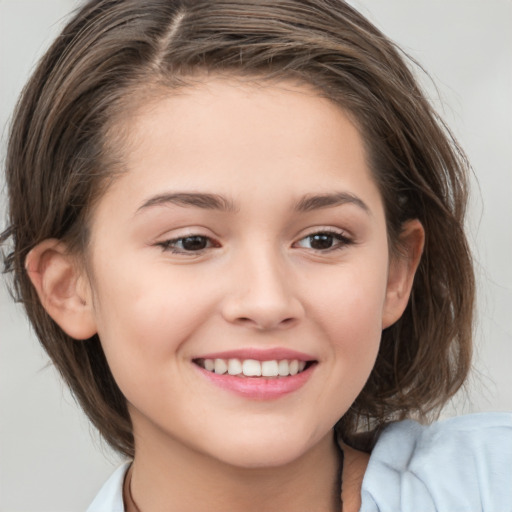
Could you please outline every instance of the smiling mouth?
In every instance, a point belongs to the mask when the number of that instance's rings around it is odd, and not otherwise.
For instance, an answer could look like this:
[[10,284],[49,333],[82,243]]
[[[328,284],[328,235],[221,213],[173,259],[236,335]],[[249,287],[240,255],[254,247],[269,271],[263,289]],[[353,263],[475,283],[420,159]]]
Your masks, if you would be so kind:
[[207,371],[219,375],[229,375],[242,378],[247,377],[263,377],[274,378],[294,376],[301,373],[315,363],[315,361],[305,361],[296,359],[268,360],[261,361],[253,359],[239,359],[235,358],[225,359],[215,358],[217,359],[194,359],[193,362]]

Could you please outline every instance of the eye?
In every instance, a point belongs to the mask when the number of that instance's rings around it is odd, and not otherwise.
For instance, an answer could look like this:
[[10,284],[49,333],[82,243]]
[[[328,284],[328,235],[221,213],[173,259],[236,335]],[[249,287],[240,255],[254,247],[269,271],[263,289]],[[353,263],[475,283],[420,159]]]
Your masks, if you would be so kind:
[[352,243],[351,239],[341,233],[326,230],[308,235],[297,242],[296,245],[302,248],[311,249],[317,251],[329,251],[343,248],[343,247]]
[[191,235],[189,236],[182,237],[164,241],[157,244],[158,246],[162,247],[164,251],[169,251],[180,254],[199,252],[212,247],[218,247],[218,244],[208,237],[200,235]]

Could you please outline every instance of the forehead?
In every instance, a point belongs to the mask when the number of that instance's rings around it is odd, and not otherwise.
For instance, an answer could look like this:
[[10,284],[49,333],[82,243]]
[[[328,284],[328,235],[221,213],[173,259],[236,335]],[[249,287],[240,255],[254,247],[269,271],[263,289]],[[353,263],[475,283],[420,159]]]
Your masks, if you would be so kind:
[[342,179],[344,187],[357,188],[363,180],[373,182],[367,163],[365,148],[360,132],[351,117],[340,107],[318,93],[312,86],[292,82],[248,81],[232,78],[211,78],[190,86],[174,90],[161,90],[151,98],[138,102],[138,106],[113,129],[125,134],[120,150],[124,172],[119,180],[138,196],[153,193],[157,187],[181,190],[209,188],[208,192],[218,192],[232,197],[243,189],[279,188],[284,181],[290,196],[302,196],[309,190],[316,193],[331,192],[335,181]]
[[124,152],[128,170],[142,152],[159,155],[166,145],[178,156],[180,147],[185,148],[184,141],[200,149],[215,150],[223,156],[231,148],[262,148],[261,159],[285,155],[288,159],[291,155],[287,150],[292,146],[295,153],[300,146],[305,150],[295,156],[299,158],[314,147],[320,152],[328,153],[337,146],[348,158],[365,159],[365,154],[359,130],[351,116],[327,98],[322,97],[312,86],[286,81],[277,82],[265,81],[244,81],[234,78],[214,78],[177,90],[161,91],[149,100],[142,100],[134,115],[123,119],[123,127],[128,139],[128,146]]

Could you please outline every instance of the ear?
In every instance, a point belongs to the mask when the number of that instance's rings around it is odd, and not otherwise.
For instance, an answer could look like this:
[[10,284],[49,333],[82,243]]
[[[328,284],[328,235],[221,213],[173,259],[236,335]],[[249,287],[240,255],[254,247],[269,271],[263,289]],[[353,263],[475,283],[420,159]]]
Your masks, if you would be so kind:
[[78,264],[77,258],[69,253],[65,244],[55,239],[46,239],[30,251],[25,260],[25,266],[30,279],[36,290],[42,305],[47,312],[60,327],[71,337],[77,339],[87,339],[97,333],[92,306],[92,294],[88,279]]
[[402,315],[408,303],[416,271],[420,261],[424,245],[425,235],[424,229],[419,220],[415,219],[404,223],[399,239],[399,253],[391,257],[389,268],[386,297],[383,311],[382,328],[384,329],[390,326],[398,320]]

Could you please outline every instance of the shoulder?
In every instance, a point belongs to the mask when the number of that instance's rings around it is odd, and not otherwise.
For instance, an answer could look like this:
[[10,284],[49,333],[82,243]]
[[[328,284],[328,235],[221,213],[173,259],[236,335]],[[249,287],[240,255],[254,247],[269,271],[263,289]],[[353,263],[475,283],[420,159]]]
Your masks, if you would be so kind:
[[124,512],[123,493],[123,484],[126,473],[132,461],[125,463],[118,468],[113,473],[102,487],[89,507],[86,512]]
[[373,451],[363,480],[361,493],[362,501],[361,512],[414,511],[431,512],[500,512],[512,509],[512,413],[485,413],[458,417],[424,426],[412,421],[405,421],[389,425],[382,433]]

